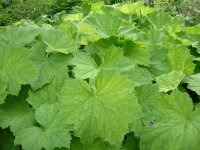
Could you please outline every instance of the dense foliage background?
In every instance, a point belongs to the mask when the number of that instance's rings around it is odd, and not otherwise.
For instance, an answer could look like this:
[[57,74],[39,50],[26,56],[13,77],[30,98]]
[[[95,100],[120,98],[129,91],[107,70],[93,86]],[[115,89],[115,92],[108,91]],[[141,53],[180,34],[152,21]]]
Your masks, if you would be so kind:
[[[102,1],[100,0],[1,0],[0,11],[0,26],[4,25],[8,25],[13,23],[22,19],[29,19],[34,20],[34,21],[42,18],[43,17],[50,17],[50,18],[57,13],[60,12],[64,11],[68,13],[71,11],[74,6],[80,6],[85,4],[83,3]],[[197,0],[144,0],[145,4],[149,6],[153,7],[160,11],[166,12],[166,11],[171,13],[171,15],[176,16],[180,16],[184,17],[189,25],[195,25],[199,23],[200,21],[200,9],[199,11],[200,6],[200,2]],[[132,1],[130,0],[105,0],[103,1],[107,4],[111,4],[128,1]],[[135,2],[139,0],[131,0]]]
[[106,0],[104,1],[94,0],[3,0],[0,7],[0,132],[0,150],[39,150],[43,149],[50,150],[189,150],[199,150],[200,144],[200,48],[199,1],[166,0],[142,1]]

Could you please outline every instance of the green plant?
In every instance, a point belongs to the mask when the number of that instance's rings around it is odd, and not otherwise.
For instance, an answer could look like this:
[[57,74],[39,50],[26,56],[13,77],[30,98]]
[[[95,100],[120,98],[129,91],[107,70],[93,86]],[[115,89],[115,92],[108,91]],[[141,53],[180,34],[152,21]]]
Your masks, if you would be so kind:
[[51,10],[50,12],[51,14],[55,14],[59,12],[64,11],[68,13],[73,9],[73,6],[77,6],[81,5],[81,0],[66,0],[68,1],[64,0],[52,0],[51,3],[51,7],[50,5]]
[[5,2],[9,2],[9,5],[5,7],[3,6],[3,2],[0,6],[1,11],[0,14],[0,26],[3,26],[11,24],[18,21],[22,19],[30,19],[35,20],[43,14],[49,13],[47,12],[49,11],[48,6],[46,0],[35,0],[19,1],[14,0],[16,1],[3,1]]
[[85,14],[85,9],[77,8],[77,12],[66,14],[56,20],[54,26],[47,24],[38,25],[33,22],[20,21],[12,26],[1,28],[0,33],[0,137],[0,150],[20,149],[29,150],[70,150],[117,150],[121,149],[130,150],[136,149],[147,150],[198,150],[200,146],[200,90],[199,86],[200,80],[200,26],[185,27],[183,18],[173,17],[168,13],[156,11],[152,8],[144,6],[142,1],[135,3],[125,3],[114,5],[104,5],[100,3],[90,4],[89,12]]
[[0,6],[1,11],[0,12],[0,26],[10,25],[13,23],[18,21],[22,19],[26,19],[35,20],[33,21],[40,19],[44,16],[47,16],[48,18],[52,18],[53,15],[62,11],[69,12],[72,10],[73,6],[80,5],[81,5],[81,1],[79,0],[9,0],[11,1],[6,0],[2,0],[2,4]]
[[200,6],[200,2],[197,0],[154,0],[154,6],[157,10],[161,11],[165,11],[170,12],[173,16],[177,16],[176,15],[184,17],[189,25],[195,25],[200,23],[200,18],[199,20],[200,12],[199,8]]

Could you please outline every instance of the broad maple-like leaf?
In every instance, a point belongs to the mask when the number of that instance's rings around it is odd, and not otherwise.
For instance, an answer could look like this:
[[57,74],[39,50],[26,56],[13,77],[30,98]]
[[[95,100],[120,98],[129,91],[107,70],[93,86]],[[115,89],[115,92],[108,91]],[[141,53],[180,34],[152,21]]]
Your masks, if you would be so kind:
[[46,85],[42,88],[35,91],[31,90],[29,92],[29,96],[27,100],[33,107],[34,108],[39,108],[41,105],[46,104],[52,104],[58,102],[57,94],[60,90],[62,86],[65,79],[65,78],[58,77],[54,77],[54,78],[51,83],[50,83]]
[[140,86],[146,84],[152,83],[153,79],[153,77],[151,73],[145,68],[137,67],[136,67],[129,69],[129,71],[124,73],[132,82],[133,82],[134,86]]
[[148,68],[148,71],[155,77],[162,75],[166,73],[169,73],[171,70],[171,65],[165,60],[161,61],[152,61]]
[[142,14],[142,16],[146,16],[154,11],[155,11],[155,9],[148,7],[144,6],[142,1],[138,1],[140,2],[131,3],[133,2],[123,4],[122,6],[117,7],[118,10],[126,14],[133,15],[131,14],[136,14],[139,18]]
[[72,38],[72,37],[69,33],[65,31],[53,30],[48,30],[44,32],[43,32],[42,36],[43,40],[47,46],[46,52],[53,53],[59,53],[57,52],[67,54],[72,53],[76,51],[75,46],[75,42]]
[[71,61],[72,64],[75,65],[74,71],[76,78],[83,79],[90,78],[96,76],[96,75],[98,72],[98,67],[94,59],[86,53],[84,52],[80,52],[75,55],[75,56]]
[[95,29],[100,37],[105,38],[112,36],[117,34],[120,27],[121,21],[117,14],[114,10],[110,9],[101,14],[93,14],[89,16],[88,17],[84,22],[86,23]]
[[21,45],[23,46],[32,42],[35,38],[40,32],[41,31],[39,27],[35,26],[26,26],[24,27],[7,27],[7,29],[3,32],[1,33],[0,40],[0,44],[4,44],[7,45],[5,44],[16,45]]
[[136,64],[148,66],[150,62],[150,54],[146,44],[141,42],[133,42],[129,40],[130,41],[125,41],[125,45],[123,46],[124,48],[124,55],[134,62]]
[[163,41],[163,37],[166,35],[164,33],[159,31],[159,29],[153,28],[152,29],[148,31],[146,37],[147,35],[147,38],[148,42],[154,45],[158,45],[156,46],[161,45],[162,47]]
[[151,24],[153,27],[158,29],[162,28],[170,23],[170,14],[167,12],[163,12],[161,13],[153,13],[148,16],[148,19]]
[[100,68],[105,69],[116,70],[120,72],[124,72],[129,70],[130,69],[134,67],[133,63],[126,57],[125,57],[123,53],[124,53],[122,48],[116,47],[115,46],[111,46],[105,54],[102,65],[101,64]]
[[156,80],[159,86],[160,92],[168,92],[168,91],[176,89],[184,77],[185,75],[184,76],[183,72],[179,71],[172,71],[170,72],[165,74],[159,75],[161,76],[156,77]]
[[2,81],[7,85],[6,90],[9,94],[17,95],[20,89],[22,84],[29,84],[29,83],[37,78],[38,73],[32,62],[29,59],[29,54],[27,49],[22,47],[16,46],[11,46],[7,45],[5,46],[0,46],[0,81]]
[[80,79],[90,78],[94,78],[100,69],[113,70],[120,71],[118,72],[123,72],[127,71],[132,68],[133,68],[134,65],[133,64],[128,58],[123,55],[123,49],[113,46],[111,46],[106,52],[103,58],[102,59],[103,63],[99,66],[98,67],[93,57],[88,55],[89,54],[81,52],[76,55],[75,56],[72,60],[71,63],[77,66],[74,68],[75,76]]
[[193,110],[193,104],[190,98],[187,93],[182,93],[176,90],[169,95],[166,94],[161,96],[158,100],[156,106],[149,109],[155,109],[154,114],[156,116],[156,120],[152,123],[146,126],[143,130],[140,135],[141,139],[140,146],[141,150],[153,150],[158,149],[167,150],[171,149],[176,150],[181,150],[179,149],[186,150],[190,149],[193,150],[198,150],[200,146],[199,142],[200,138],[200,111],[199,107]]
[[0,106],[0,125],[3,129],[4,128],[10,127],[11,131],[15,133],[14,134],[18,133],[19,131],[34,124],[34,116],[33,111],[29,106],[29,104],[25,101],[23,97],[17,98],[13,96],[8,96],[5,103],[1,105]]
[[189,27],[185,27],[185,29],[184,29],[187,34],[185,34],[184,38],[186,38],[191,41],[191,45],[196,48],[197,48],[196,51],[198,51],[196,52],[200,54],[200,40],[199,42],[200,36],[200,26],[193,26]]
[[133,87],[130,81],[125,78],[114,71],[100,71],[95,79],[95,88],[92,90],[90,86],[85,81],[79,80],[68,80],[65,84],[61,91],[60,95],[61,103],[61,115],[63,119],[70,124],[74,124],[75,132],[76,135],[81,137],[82,142],[87,145],[92,143],[95,139],[99,137],[103,139],[103,141],[107,141],[114,145],[119,147],[122,140],[125,134],[129,131],[128,128],[129,123],[136,121],[140,117],[141,113],[140,107],[137,102],[137,98],[132,94],[131,95]]
[[21,144],[23,148],[23,149],[30,150],[39,150],[43,148],[47,150],[52,150],[56,147],[65,147],[69,148],[70,147],[70,143],[71,137],[69,133],[69,127],[60,120],[59,121],[58,115],[59,111],[58,108],[59,108],[57,104],[49,105],[50,104],[45,104],[40,107],[40,108],[36,110],[35,117],[37,121],[41,126],[41,127],[32,126],[32,127],[25,128],[16,134],[15,140],[15,144]]
[[145,85],[144,85],[137,87],[136,86],[136,91],[138,99],[138,101],[139,103],[142,108],[142,110],[145,115],[143,115],[142,120],[145,124],[147,124],[151,121],[157,118],[155,118],[155,113],[158,100],[160,97],[159,88],[157,84],[151,84],[153,83]]
[[159,89],[157,84],[151,84],[153,83],[145,85],[144,85],[137,87],[136,88],[137,95],[138,97],[138,101],[140,105],[141,107],[142,105],[142,109],[144,113],[150,113],[152,112],[151,108],[152,108],[156,105],[156,101],[159,97],[160,96]]
[[174,48],[169,50],[168,57],[168,61],[172,68],[172,70],[183,71],[186,75],[190,75],[194,72],[195,66],[195,64],[193,62],[193,58],[191,54],[190,55],[190,50],[184,47],[182,48],[178,48],[174,47]]
[[53,77],[62,78],[66,76],[67,78],[68,74],[68,70],[67,65],[70,58],[68,55],[62,54],[51,54],[51,55],[47,57],[47,55],[45,51],[45,45],[42,43],[37,43],[37,44],[33,46],[30,50],[31,55],[31,59],[32,61],[38,69],[39,71],[39,75],[37,79],[32,82],[31,83],[32,88],[35,90],[42,87],[44,85],[48,83],[50,83],[53,78]]

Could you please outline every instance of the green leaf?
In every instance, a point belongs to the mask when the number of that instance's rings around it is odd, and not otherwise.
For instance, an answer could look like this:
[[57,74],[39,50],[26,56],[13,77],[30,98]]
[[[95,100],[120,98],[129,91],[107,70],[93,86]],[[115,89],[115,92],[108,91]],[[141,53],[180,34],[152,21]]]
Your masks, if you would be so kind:
[[44,42],[47,46],[46,52],[51,53],[62,53],[66,54],[73,53],[76,51],[75,46],[75,42],[72,38],[72,37],[69,33],[65,31],[53,30],[48,30],[44,32],[43,31],[42,37]]
[[191,54],[190,53],[189,49],[182,47],[184,48],[178,48],[174,47],[174,48],[169,50],[168,57],[168,62],[171,64],[172,70],[183,71],[185,74],[190,75],[194,72],[195,66],[195,64],[193,62],[193,58]]
[[122,24],[119,31],[118,37],[124,37],[125,39],[136,40],[138,39],[138,32],[137,34],[138,30],[136,24],[131,22],[127,20],[122,20]]
[[134,67],[133,63],[126,57],[125,57],[123,53],[123,49],[122,48],[114,47],[116,46],[111,46],[107,51],[105,54],[102,65],[99,67],[102,69],[112,70],[116,70],[120,72],[124,72],[129,70],[130,69]]
[[141,107],[142,107],[142,112],[143,110],[144,116],[142,117],[142,121],[146,123],[152,121],[149,119],[155,119],[155,112],[157,107],[157,103],[160,97],[159,88],[157,84],[150,84],[146,85],[143,85],[139,87],[136,87],[137,97],[138,95],[138,101]]
[[159,86],[159,91],[162,92],[168,92],[168,91],[176,89],[184,77],[185,75],[184,76],[183,72],[179,71],[171,71],[171,72],[161,75],[157,77],[156,76],[156,80]]
[[200,34],[200,26],[193,26],[189,27],[185,27],[184,30],[189,34]]
[[174,91],[169,95],[165,94],[159,100],[157,106],[152,108],[157,110],[155,114],[157,118],[153,125],[149,125],[145,127],[141,133],[140,138],[141,136],[140,146],[141,150],[153,150],[158,149],[167,150],[171,149],[176,150],[187,150],[189,149],[194,150],[198,150],[200,146],[199,142],[200,138],[200,131],[199,133],[200,127],[200,109],[193,110],[193,106],[192,101],[186,93],[182,93],[178,91]]
[[[93,43],[88,44],[85,48],[85,51],[94,58],[98,55],[100,58],[101,60],[104,57],[107,50],[108,49],[109,49],[118,38],[114,37],[111,37],[107,39],[101,39]],[[102,60],[100,63],[96,63],[98,64],[102,63]]]
[[161,61],[152,61],[148,68],[147,68],[151,74],[155,77],[159,76],[163,74],[168,73],[171,71],[171,67],[169,63],[165,60]]
[[0,38],[0,43],[7,45],[6,44],[16,45],[20,45],[24,46],[32,42],[32,40],[33,42],[35,38],[40,32],[40,28],[36,28],[35,26],[28,26],[24,27],[7,27],[6,31],[2,32]]
[[125,14],[131,14],[135,13],[135,10],[140,9],[142,9],[140,8],[144,5],[142,4],[144,3],[138,2],[134,3],[126,3],[116,8],[118,9],[118,10]]
[[184,38],[186,38],[190,41],[192,46],[198,49],[196,49],[197,53],[200,53],[200,40],[199,42],[200,37],[200,33],[199,31],[200,27],[198,26],[193,26],[191,27],[185,27],[184,29],[186,33],[185,35],[184,33]]
[[81,137],[81,140],[84,144],[89,145],[98,137],[102,138],[103,141],[107,141],[116,146],[119,147],[123,138],[124,134],[128,133],[128,124],[135,121],[140,117],[141,113],[140,108],[137,102],[137,98],[132,94],[132,86],[131,82],[124,77],[113,71],[100,71],[95,79],[95,89],[92,90],[86,82],[81,80],[68,80],[65,84],[61,91],[60,95],[61,103],[61,114],[63,119],[70,124],[74,124],[75,132],[76,136]]
[[30,90],[29,93],[29,98],[28,96],[27,100],[33,107],[34,108],[39,108],[41,105],[46,104],[52,104],[58,102],[58,99],[57,94],[60,90],[63,85],[63,84],[65,80],[65,78],[57,78],[55,77],[52,81],[52,82],[46,85],[40,89],[36,90],[37,91]]
[[27,102],[25,101],[23,97],[15,98],[17,97],[12,96],[8,96],[5,103],[1,105],[0,106],[0,125],[3,129],[9,127],[10,125],[10,130],[15,134],[19,132],[21,130],[25,128],[33,125],[34,123],[34,116],[33,111],[29,106]]
[[9,94],[18,95],[18,93],[20,89],[22,84],[28,84],[32,81],[36,79],[38,74],[36,69],[32,63],[29,59],[29,57],[28,50],[25,48],[16,46],[12,46],[6,45],[8,46],[0,46],[0,81],[4,81],[7,85],[6,90]]
[[104,1],[99,1],[97,2],[91,3],[91,11],[92,11],[96,13],[103,13],[102,9],[104,5]]
[[164,63],[164,61],[166,62],[167,57],[168,53],[168,49],[160,45],[156,45],[152,44],[150,45],[148,45],[148,49],[150,52],[151,56],[150,60],[152,65],[153,64],[158,63],[162,63],[162,60]]
[[188,86],[187,87],[193,91],[195,91],[199,96],[200,94],[200,73],[196,73],[198,74],[194,74],[185,78],[184,77],[184,82],[188,83]]
[[86,53],[82,52],[78,53],[72,60],[71,63],[76,66],[74,70],[75,74],[76,77],[80,79],[93,78],[94,78],[100,69],[111,70],[115,70],[120,72],[124,72],[129,70],[129,69],[133,68],[134,65],[133,64],[129,59],[124,56],[123,55],[123,49],[113,46],[111,46],[106,52],[102,59],[103,63],[99,66],[98,67],[94,59]]
[[4,101],[8,93],[6,90],[7,89],[7,85],[6,82],[0,81],[0,104],[4,103]]
[[129,2],[131,3],[126,3],[118,7],[117,9],[125,14],[129,15],[132,14],[137,14],[139,18],[142,14],[142,16],[146,16],[154,11],[154,9],[149,7],[144,6],[143,2],[141,1],[133,3]]
[[139,42],[135,42],[135,43],[131,41],[126,41],[125,45],[124,46],[124,55],[134,62],[136,64],[148,66],[150,62],[149,60],[150,58],[150,54],[147,48],[147,45],[145,43]]
[[68,70],[67,68],[68,62],[71,57],[67,55],[61,54],[51,54],[51,55],[47,57],[47,55],[45,51],[45,45],[42,43],[37,43],[37,44],[33,46],[30,50],[31,55],[31,59],[34,64],[38,69],[39,71],[39,75],[37,79],[31,82],[31,87],[32,85],[33,90],[35,90],[42,87],[44,85],[51,82],[54,77],[60,78],[67,77],[68,75]]
[[137,67],[135,67],[131,69],[128,72],[124,73],[124,74],[133,82],[134,86],[140,86],[146,84],[152,83],[153,79],[152,74],[145,68]]
[[74,22],[72,21],[77,21],[81,20],[82,16],[83,18],[83,13],[77,13],[75,14],[67,14],[67,15],[64,19],[64,21],[69,21]]
[[116,35],[120,27],[121,20],[120,19],[115,11],[111,9],[110,9],[101,14],[93,14],[88,17],[85,21],[85,23],[86,23],[95,29],[100,37],[105,38],[112,36],[112,35]]
[[83,79],[94,77],[95,77],[98,72],[98,67],[94,59],[86,53],[84,52],[80,52],[78,53],[77,53],[71,61],[72,64],[75,65],[74,71],[76,78]]
[[155,13],[150,14],[148,17],[149,22],[150,22],[153,27],[158,29],[162,28],[170,23],[170,14],[166,12],[158,13],[155,12]]
[[77,27],[80,33],[88,35],[93,35],[97,34],[97,33],[96,29],[91,26],[88,24],[82,21],[77,23]]
[[23,149],[30,150],[39,150],[43,148],[47,150],[52,150],[56,147],[65,147],[69,148],[70,147],[70,143],[71,137],[69,133],[69,127],[62,122],[58,119],[58,105],[54,104],[54,105],[45,104],[40,107],[40,108],[36,110],[35,117],[37,121],[41,126],[41,127],[32,126],[32,127],[25,128],[18,133],[17,134],[15,138],[15,144],[21,144]]
[[152,109],[156,106],[156,101],[159,97],[160,93],[159,94],[159,89],[157,84],[146,84],[148,85],[144,85],[137,87],[136,88],[137,95],[138,97],[138,101],[140,105],[141,107],[142,105],[142,109],[144,113],[150,113],[148,114],[152,113]]
[[70,150],[118,150],[120,149],[115,147],[113,146],[112,146],[108,143],[101,142],[103,141],[100,139],[96,139],[93,143],[88,146],[86,146],[80,142],[81,141],[77,138],[73,138],[71,142],[70,148],[72,149]]
[[154,45],[162,45],[164,35],[166,35],[164,33],[159,31],[158,29],[154,28],[153,28],[147,32],[147,36],[148,42],[149,42]]
[[167,29],[168,34],[170,35],[169,38],[173,38],[178,41],[180,41],[182,45],[186,46],[190,46],[192,43],[187,39],[180,38],[175,32],[176,32],[174,28],[172,27],[174,26],[168,26]]

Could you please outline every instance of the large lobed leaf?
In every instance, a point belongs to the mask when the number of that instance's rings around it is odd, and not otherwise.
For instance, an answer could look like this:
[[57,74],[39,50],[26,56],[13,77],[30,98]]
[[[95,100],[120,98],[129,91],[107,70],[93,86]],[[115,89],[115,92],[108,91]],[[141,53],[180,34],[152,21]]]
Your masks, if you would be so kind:
[[103,139],[103,141],[107,141],[119,147],[121,142],[123,139],[124,134],[128,132],[128,127],[129,123],[133,122],[138,119],[141,115],[141,111],[139,106],[137,102],[137,98],[132,94],[132,86],[131,82],[117,73],[113,71],[100,71],[95,79],[95,89],[91,89],[88,84],[84,81],[80,80],[70,80],[66,81],[64,86],[61,91],[60,95],[61,103],[61,115],[64,121],[65,119],[69,124],[74,124],[75,134],[81,137],[81,141],[87,145],[92,143],[95,139],[99,137]]
[[200,131],[199,133],[200,127],[200,111],[197,107],[194,111],[192,102],[187,93],[182,93],[176,90],[169,95],[166,94],[161,96],[156,103],[152,109],[154,109],[154,113],[156,120],[154,124],[150,124],[145,127],[141,133],[141,139],[140,146],[141,150],[145,150],[147,149],[151,150],[160,149],[167,150],[171,149],[176,150],[189,150],[187,149],[197,150],[199,149]]
[[67,67],[70,56],[68,55],[63,54],[59,53],[55,54],[51,54],[49,57],[45,51],[45,47],[44,43],[40,42],[38,43],[36,43],[30,50],[31,60],[36,67],[38,68],[39,72],[39,76],[35,80],[30,83],[33,89],[34,90],[38,89],[45,85],[46,84],[51,82],[54,77],[61,78],[67,77],[68,73],[68,69]]
[[28,127],[32,126],[34,123],[34,113],[32,109],[30,108],[29,107],[28,103],[25,101],[23,97],[17,98],[13,96],[8,96],[5,103],[1,105],[0,106],[0,127],[5,128],[10,127],[10,130],[15,134],[19,132],[21,130]]
[[71,137],[69,133],[69,127],[65,124],[61,122],[57,116],[59,111],[58,108],[59,108],[57,104],[51,104],[53,105],[47,104],[45,104],[36,110],[35,117],[37,121],[41,126],[40,127],[34,126],[22,129],[21,131],[16,134],[15,143],[16,144],[22,144],[23,149],[30,150],[39,150],[43,148],[47,150],[52,150],[56,147],[64,147],[68,148],[70,147],[70,143]]
[[[0,81],[3,81],[3,85],[1,88],[1,94],[5,95],[5,93],[8,93],[14,95],[18,95],[18,93],[20,89],[22,84],[29,84],[29,83],[37,78],[38,73],[35,66],[33,64],[29,59],[29,54],[27,49],[22,47],[16,46],[12,46],[6,45],[4,46],[0,46]],[[3,98],[0,102],[1,103],[3,103]]]
[[97,75],[98,71],[102,69],[107,70],[115,70],[120,72],[124,72],[129,70],[129,69],[133,68],[134,65],[133,64],[128,58],[123,55],[123,49],[118,47],[112,46],[105,52],[105,54],[102,58],[102,63],[98,66],[94,58],[86,53],[82,52],[80,52],[77,54],[75,56],[72,60],[71,63],[76,66],[74,70],[76,78],[83,79],[89,78],[93,78]]

